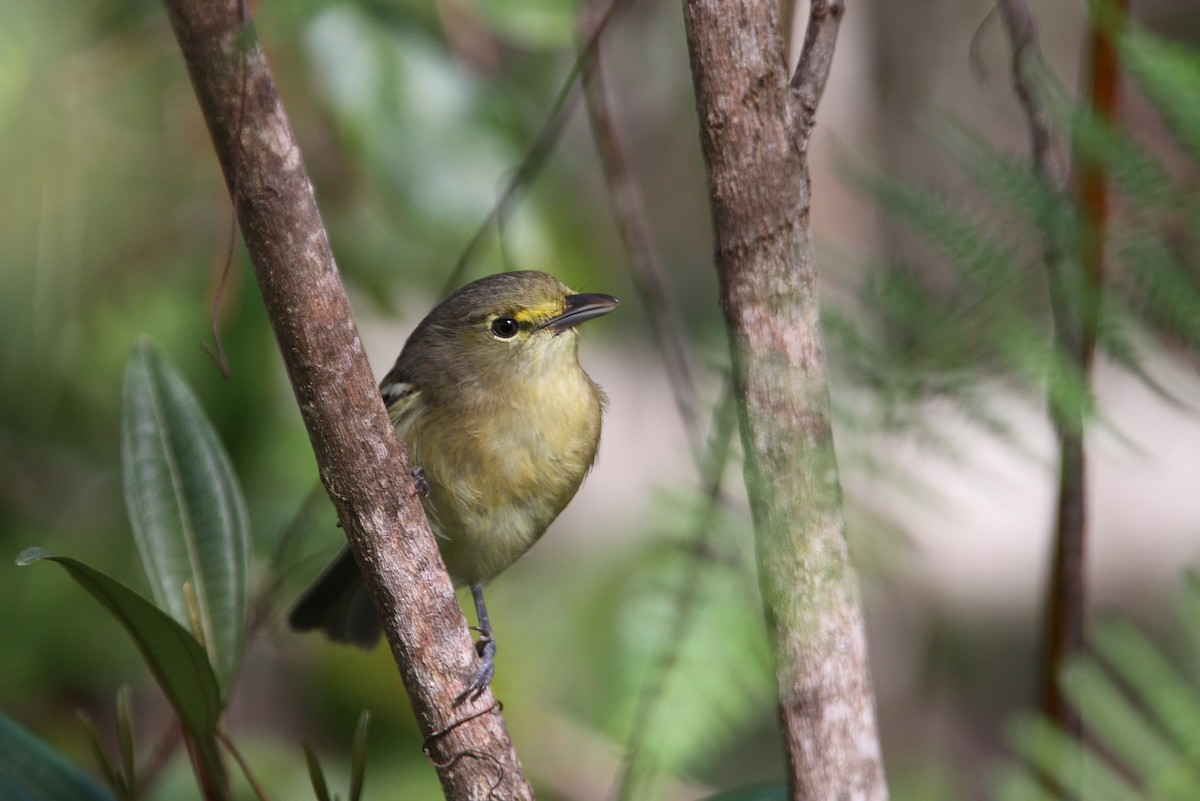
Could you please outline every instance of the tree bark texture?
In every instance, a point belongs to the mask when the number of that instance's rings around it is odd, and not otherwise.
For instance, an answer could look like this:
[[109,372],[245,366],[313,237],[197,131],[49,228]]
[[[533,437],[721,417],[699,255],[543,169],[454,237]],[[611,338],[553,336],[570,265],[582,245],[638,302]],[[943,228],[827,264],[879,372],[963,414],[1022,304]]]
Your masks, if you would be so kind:
[[475,702],[455,709],[453,700],[475,668],[475,649],[414,488],[405,453],[394,434],[362,347],[301,156],[268,67],[239,0],[164,0],[220,162],[270,319],[326,486],[379,611],[388,640],[448,799],[533,798],[503,721],[489,691]]
[[756,530],[757,558],[765,607],[775,643],[782,719],[793,799],[885,800],[886,793],[857,582],[847,554],[839,477],[831,432],[829,391],[818,321],[817,285],[809,220],[808,139],[831,58],[842,3],[814,1],[798,73],[789,81],[776,7],[772,0],[684,0],[685,20],[700,123],[702,148],[708,167],[721,301],[730,339],[745,456],[745,473]]

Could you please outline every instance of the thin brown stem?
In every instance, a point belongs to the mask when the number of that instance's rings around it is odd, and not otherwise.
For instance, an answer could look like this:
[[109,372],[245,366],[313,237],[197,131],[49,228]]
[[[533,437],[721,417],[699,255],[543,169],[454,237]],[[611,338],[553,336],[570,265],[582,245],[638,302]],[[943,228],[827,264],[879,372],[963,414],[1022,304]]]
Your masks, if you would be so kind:
[[601,17],[578,54],[552,105],[549,117],[501,192],[496,202],[470,239],[445,281],[442,294],[447,295],[458,287],[468,266],[491,227],[502,221],[518,192],[529,183],[551,153],[558,141],[578,97],[577,89],[586,64],[590,61],[602,34],[617,14],[630,0],[613,0]]
[[254,795],[260,801],[270,801],[269,796],[253,774],[248,764],[227,733],[219,727],[216,733],[219,740],[228,753],[232,756],[243,776],[249,784]]
[[731,447],[735,421],[732,405],[732,388],[728,385],[715,409],[713,427],[707,457],[701,465],[705,500],[695,527],[686,544],[688,548],[683,564],[683,572],[675,595],[669,641],[662,643],[649,676],[642,685],[636,705],[615,794],[616,801],[626,801],[634,797],[638,776],[638,768],[645,752],[653,718],[694,623],[702,569],[711,565],[712,539],[718,529],[715,523],[720,513],[723,479]]
[[[1083,442],[1081,410],[1067,410],[1058,399],[1047,398],[1057,436],[1059,455],[1059,485],[1051,569],[1044,606],[1043,649],[1040,683],[1040,704],[1044,713],[1067,731],[1077,735],[1081,732],[1080,720],[1063,696],[1058,680],[1065,661],[1082,647],[1085,606],[1085,451]],[[1051,111],[1041,94],[1045,68],[1038,43],[1036,24],[1025,0],[1000,0],[999,8],[1010,43],[1013,85],[1028,126],[1032,168],[1041,183],[1065,201],[1069,191],[1068,166],[1055,131]],[[1087,374],[1081,346],[1082,330],[1078,310],[1081,299],[1072,290],[1072,275],[1078,268],[1065,235],[1048,221],[1043,224],[1043,260],[1047,273],[1057,346],[1066,354],[1070,364],[1079,368],[1081,377]]]
[[[1082,248],[1075,253],[1067,233],[1047,222],[1043,229],[1043,256],[1048,276],[1057,347],[1076,374],[1080,387],[1070,398],[1048,398],[1060,453],[1059,484],[1052,565],[1046,600],[1040,694],[1042,711],[1071,734],[1082,735],[1082,720],[1068,703],[1060,683],[1065,663],[1083,648],[1086,611],[1087,498],[1085,424],[1090,404],[1091,376],[1104,280],[1104,236],[1108,213],[1107,181],[1102,168],[1078,150],[1074,152],[1075,202],[1082,218]],[[1066,160],[1054,130],[1051,111],[1040,95],[1040,80],[1045,69],[1038,45],[1034,19],[1024,0],[1000,0],[999,7],[1011,44],[1014,87],[1029,128],[1033,169],[1040,180],[1066,202],[1071,194]],[[1118,62],[1110,37],[1093,19],[1090,23],[1085,92],[1091,114],[1109,124],[1116,114]],[[1120,0],[1113,6],[1123,15],[1128,2]]]
[[[703,448],[695,406],[694,388],[686,350],[683,323],[654,239],[644,199],[613,119],[607,90],[602,46],[598,43],[584,69],[585,93],[591,126],[609,191],[609,197],[621,237],[630,260],[635,287],[647,309],[652,331],[663,359],[677,409],[689,437],[693,458],[699,463],[702,458]],[[593,38],[598,27],[591,10],[585,10],[583,27],[588,38]]]

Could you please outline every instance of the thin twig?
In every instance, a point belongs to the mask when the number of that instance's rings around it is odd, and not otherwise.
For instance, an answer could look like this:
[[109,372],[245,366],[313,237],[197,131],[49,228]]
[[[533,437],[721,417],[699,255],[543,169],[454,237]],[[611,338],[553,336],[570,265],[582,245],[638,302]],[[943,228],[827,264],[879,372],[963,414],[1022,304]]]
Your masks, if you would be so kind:
[[[653,235],[643,196],[635,178],[612,117],[604,75],[603,47],[597,44],[584,72],[585,93],[592,131],[600,155],[615,219],[631,264],[635,287],[647,308],[652,331],[663,359],[675,402],[689,439],[693,457],[699,466],[703,453],[695,404],[695,392],[687,357],[683,324],[658,250],[653,241]],[[591,8],[584,8],[582,28],[589,39],[595,38],[597,26]]]
[[[216,352],[206,344],[201,346],[214,362],[223,378],[227,381],[231,378],[231,371],[220,330],[220,312],[234,260],[237,237],[237,219],[236,206],[231,203],[230,208],[227,245],[223,264],[218,282],[213,294],[210,310],[210,330]],[[247,90],[246,50],[242,47],[239,52],[238,66],[240,75],[240,90],[238,94],[237,130],[239,139],[244,128],[245,116],[245,101]],[[247,18],[245,0],[239,0],[237,6],[239,27],[245,29]],[[240,179],[236,162],[233,166],[231,197],[238,197]]]
[[[1082,721],[1067,701],[1059,682],[1067,660],[1083,648],[1086,607],[1086,451],[1083,426],[1090,402],[1091,374],[1103,284],[1103,241],[1107,215],[1107,186],[1103,171],[1077,151],[1074,155],[1078,203],[1084,224],[1082,252],[1073,252],[1067,233],[1046,222],[1043,231],[1043,255],[1048,275],[1057,348],[1065,355],[1083,388],[1072,402],[1051,396],[1049,404],[1058,439],[1060,462],[1053,559],[1045,607],[1045,626],[1040,685],[1042,711],[1072,735],[1082,735]],[[1053,128],[1050,109],[1040,96],[1039,78],[1044,70],[1032,15],[1024,0],[1000,0],[999,7],[1010,38],[1014,86],[1029,127],[1033,168],[1040,181],[1066,201],[1070,193],[1066,161]],[[1084,72],[1089,76],[1088,99],[1093,115],[1111,122],[1116,103],[1117,63],[1111,43],[1092,18],[1089,39],[1090,63]],[[1116,4],[1124,14],[1123,0]]]
[[601,35],[616,15],[630,0],[613,0],[594,31],[578,54],[551,107],[550,114],[536,138],[511,176],[496,202],[477,228],[444,282],[442,296],[447,295],[459,286],[468,265],[492,226],[505,215],[508,205],[515,199],[516,195],[536,174],[557,143],[578,97],[577,87],[585,66],[591,58]]
[[138,778],[140,790],[144,795],[150,795],[150,790],[160,777],[163,770],[183,742],[183,728],[177,717],[172,717],[166,730],[162,734]]
[[216,733],[218,739],[234,759],[247,782],[248,782],[255,796],[261,801],[271,801],[264,789],[254,776],[242,755],[223,728],[217,728]]
[[815,123],[816,110],[824,91],[830,73],[840,22],[845,10],[843,0],[812,0],[802,51],[795,71],[792,76],[791,85],[800,104],[800,133],[805,143]]
[[[1043,652],[1040,673],[1040,704],[1043,712],[1066,731],[1078,736],[1082,730],[1080,718],[1067,703],[1059,685],[1060,670],[1069,656],[1082,648],[1085,595],[1084,557],[1085,545],[1085,455],[1080,417],[1069,418],[1055,398],[1047,399],[1057,436],[1060,465],[1052,564],[1044,608]],[[1029,134],[1033,172],[1046,187],[1065,201],[1068,195],[1068,176],[1066,162],[1054,129],[1051,112],[1041,95],[1040,79],[1045,68],[1038,44],[1035,22],[1025,0],[999,0],[999,7],[1010,42],[1014,90],[1024,114]],[[1043,259],[1047,273],[1057,346],[1065,352],[1073,365],[1083,368],[1080,325],[1074,310],[1080,301],[1067,290],[1069,271],[1077,270],[1062,232],[1051,228],[1048,222],[1043,225]]]
[[1045,69],[1038,42],[1035,21],[1025,0],[999,0],[998,6],[1008,35],[1012,52],[1011,65],[1015,92],[1023,110],[1029,131],[1033,167],[1037,175],[1055,192],[1066,193],[1068,186],[1067,162],[1055,136],[1051,112],[1041,95],[1038,79]]
[[713,429],[708,447],[708,456],[703,465],[705,502],[698,515],[696,528],[690,540],[678,591],[674,598],[674,619],[669,629],[671,636],[659,649],[657,663],[651,667],[650,676],[642,685],[636,705],[615,794],[617,801],[628,801],[633,795],[639,762],[646,747],[646,737],[650,730],[650,722],[683,650],[683,644],[691,632],[697,609],[696,603],[701,570],[710,563],[703,555],[711,552],[711,540],[718,530],[714,523],[718,517],[723,479],[730,452],[735,422],[732,383],[728,381],[714,412]]

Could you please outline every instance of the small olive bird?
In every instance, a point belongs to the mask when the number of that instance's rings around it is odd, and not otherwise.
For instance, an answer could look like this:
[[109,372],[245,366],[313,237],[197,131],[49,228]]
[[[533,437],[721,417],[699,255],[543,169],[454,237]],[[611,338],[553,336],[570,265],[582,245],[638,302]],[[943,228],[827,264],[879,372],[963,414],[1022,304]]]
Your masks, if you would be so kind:
[[[537,541],[578,490],[597,455],[605,396],[578,362],[578,324],[616,309],[619,301],[605,294],[576,294],[555,278],[537,270],[496,274],[467,284],[438,304],[416,328],[379,388],[398,435],[406,444],[432,530],[455,586],[470,586],[481,635],[475,646],[481,662],[456,703],[479,697],[494,674],[495,642],[483,597],[483,585],[513,563]],[[381,624],[349,548],[345,549],[303,594],[290,613],[289,624],[297,630],[321,629],[334,640],[371,648],[380,638]]]

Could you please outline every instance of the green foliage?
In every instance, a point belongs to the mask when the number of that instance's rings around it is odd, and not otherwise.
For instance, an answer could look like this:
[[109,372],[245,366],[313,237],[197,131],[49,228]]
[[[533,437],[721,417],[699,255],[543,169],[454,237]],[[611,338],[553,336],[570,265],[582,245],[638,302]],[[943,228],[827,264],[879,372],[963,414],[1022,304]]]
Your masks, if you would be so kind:
[[121,801],[137,801],[140,795],[135,760],[130,688],[126,685],[120,688],[117,695],[117,727],[120,764],[116,766],[110,761],[103,748],[100,736],[92,719],[82,709],[77,713],[85,731],[94,760],[101,771],[108,786],[114,790]]
[[708,797],[702,801],[787,801],[790,797],[786,785],[782,784],[755,786],[736,789]]
[[[1090,653],[1077,659],[1061,678],[1063,690],[1082,720],[1087,739],[1079,741],[1039,716],[1027,714],[1013,723],[1009,738],[1022,763],[1005,767],[996,775],[994,797],[999,801],[1024,801],[1028,799],[1097,799],[1101,801],[1130,801],[1140,799],[1183,801],[1200,797],[1200,690],[1193,674],[1185,677],[1171,657],[1127,621],[1111,618],[1094,626],[1089,639]],[[1189,616],[1200,600],[1200,584],[1189,580],[1184,614]],[[1189,629],[1195,623],[1184,617],[1180,623]],[[1192,642],[1191,660],[1200,656]]]
[[[126,374],[122,429],[122,449],[127,504],[144,566],[161,608],[117,580],[81,562],[36,548],[26,549],[16,560],[20,566],[43,560],[56,562],[124,627],[182,723],[200,783],[216,797],[229,796],[228,781],[217,740],[217,728],[241,655],[246,626],[247,567],[249,544],[247,517],[238,482],[217,436],[182,377],[152,348],[142,343],[133,354]],[[114,767],[103,754],[93,724],[84,720],[91,746],[110,785],[124,798],[138,798],[128,697],[124,694],[118,699],[118,732],[122,766]],[[222,670],[225,686],[221,687],[216,669]]]
[[8,801],[114,801],[111,794],[62,758],[46,745],[5,716],[0,713],[0,797]]
[[190,632],[157,607],[120,582],[76,560],[53,554],[39,548],[30,548],[18,555],[17,564],[24,566],[43,560],[53,561],[63,567],[71,577],[105,607],[130,635],[150,670],[187,729],[198,737],[210,737],[215,733],[222,706],[222,701],[216,678],[205,652]]
[[157,603],[194,634],[208,654],[225,693],[229,691],[241,659],[245,632],[248,584],[249,524],[242,494],[228,456],[198,402],[178,372],[147,342],[136,346],[126,371],[121,435],[125,499],[138,548]]
[[651,790],[662,776],[701,769],[707,759],[768,713],[774,685],[770,650],[750,571],[748,523],[736,512],[704,496],[664,496],[654,526],[673,546],[656,545],[645,548],[611,592],[624,600],[617,618],[617,663],[624,669],[617,690],[616,723],[630,744],[627,798],[656,797]]
[[[943,120],[934,134],[967,183],[953,198],[894,176],[878,175],[858,166],[849,170],[852,178],[911,237],[908,260],[876,266],[857,296],[874,328],[869,332],[834,313],[829,331],[848,376],[878,392],[883,406],[892,410],[883,423],[911,420],[893,408],[938,397],[955,400],[968,415],[992,427],[975,391],[981,379],[1000,377],[1022,392],[1048,395],[1053,408],[1091,412],[1090,389],[1071,357],[1057,351],[1052,335],[1051,289],[1057,289],[1081,315],[1102,308],[1097,346],[1113,360],[1155,385],[1141,367],[1137,333],[1147,330],[1195,352],[1200,346],[1200,227],[1200,189],[1168,164],[1182,156],[1198,159],[1200,137],[1194,100],[1200,90],[1200,53],[1184,45],[1161,42],[1131,24],[1121,31],[1119,44],[1135,80],[1174,134],[1174,149],[1140,141],[1071,105],[1044,75],[1045,96],[1056,99],[1058,120],[1081,157],[1095,163],[1110,180],[1114,197],[1107,226],[1107,266],[1100,298],[1081,271],[1089,227],[1073,193],[1059,193],[1035,177],[1026,158],[1006,156],[957,122]],[[1048,272],[1045,262],[1046,237],[1060,250],[1060,267]]]
[[1128,25],[1118,36],[1120,51],[1130,73],[1158,110],[1181,146],[1190,154],[1193,160],[1200,161],[1200,111],[1195,102],[1200,86],[1200,55],[1195,48],[1182,43],[1165,42],[1148,34],[1134,25]]
[[[353,737],[351,747],[351,774],[347,801],[360,801],[365,777],[367,753],[367,732],[370,720],[370,713],[365,710],[360,715]],[[331,796],[325,775],[315,751],[306,743],[301,743],[310,779],[317,801],[340,801],[340,796],[335,794]]]

